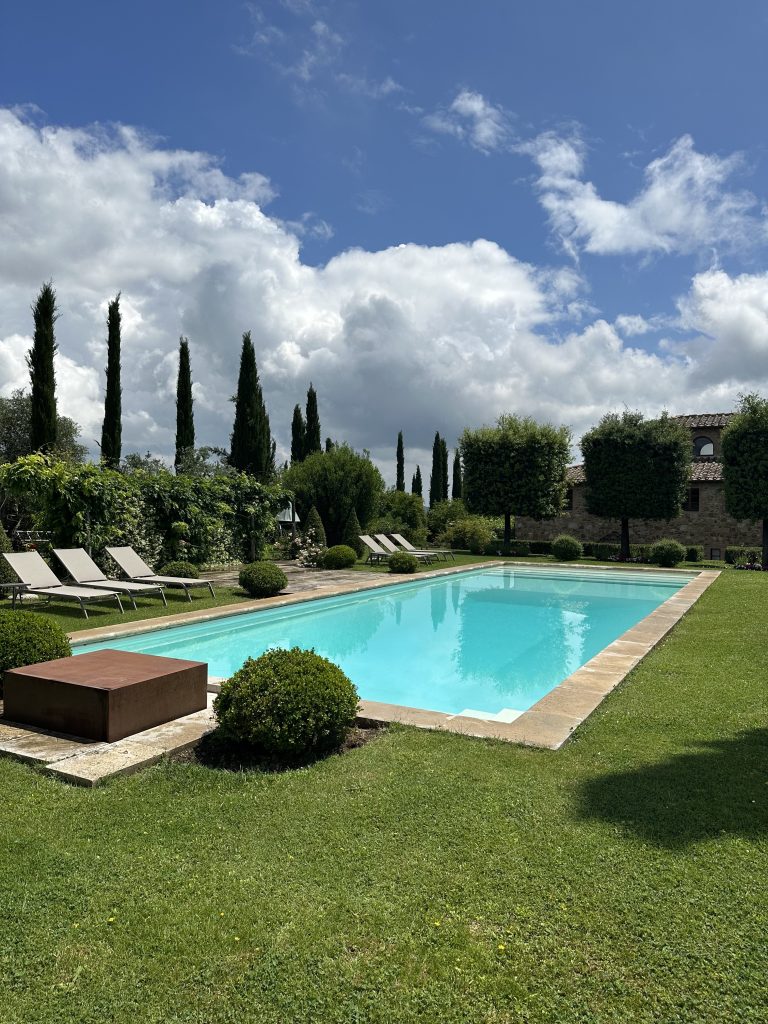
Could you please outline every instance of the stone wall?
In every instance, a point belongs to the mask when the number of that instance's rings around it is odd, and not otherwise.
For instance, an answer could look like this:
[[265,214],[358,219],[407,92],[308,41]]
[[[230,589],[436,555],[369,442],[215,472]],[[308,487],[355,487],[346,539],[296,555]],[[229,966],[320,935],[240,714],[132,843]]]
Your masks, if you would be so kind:
[[[723,558],[725,547],[739,545],[761,547],[761,524],[737,521],[726,513],[722,481],[693,483],[699,490],[699,512],[685,512],[677,519],[666,521],[630,520],[630,541],[634,543],[649,543],[664,537],[676,539],[686,545],[703,545],[706,558]],[[587,512],[584,484],[576,484],[573,488],[573,509],[552,520],[539,522],[523,517],[516,517],[515,536],[522,540],[550,540],[562,533],[571,534],[582,541],[619,541],[620,521],[596,518]],[[711,437],[716,431],[712,430],[706,433]]]

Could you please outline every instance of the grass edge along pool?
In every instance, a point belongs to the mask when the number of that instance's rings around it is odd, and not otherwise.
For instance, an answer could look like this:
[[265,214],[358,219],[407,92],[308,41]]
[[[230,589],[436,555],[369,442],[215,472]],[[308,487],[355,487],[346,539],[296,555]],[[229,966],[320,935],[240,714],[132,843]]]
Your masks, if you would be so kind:
[[313,649],[343,667],[365,700],[509,723],[694,578],[696,574],[604,569],[494,566],[335,596],[163,628],[76,647],[75,654],[108,647],[206,661],[212,676],[227,677],[249,656],[256,657],[268,648],[298,646]]

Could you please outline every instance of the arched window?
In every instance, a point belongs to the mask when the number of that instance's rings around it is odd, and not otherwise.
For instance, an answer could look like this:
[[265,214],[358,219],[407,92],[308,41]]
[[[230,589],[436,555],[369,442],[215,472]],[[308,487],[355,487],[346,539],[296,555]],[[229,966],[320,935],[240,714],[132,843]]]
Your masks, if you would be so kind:
[[694,439],[694,456],[714,456],[714,445],[712,440],[705,436],[699,436]]

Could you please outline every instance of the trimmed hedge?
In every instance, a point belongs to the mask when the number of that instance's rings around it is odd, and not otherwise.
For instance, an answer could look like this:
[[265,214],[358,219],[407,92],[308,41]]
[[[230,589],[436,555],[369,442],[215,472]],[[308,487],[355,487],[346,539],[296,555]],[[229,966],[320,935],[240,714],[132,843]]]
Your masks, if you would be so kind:
[[181,560],[174,560],[164,564],[158,572],[159,575],[174,576],[178,577],[195,579],[199,578],[199,571],[195,565],[187,561]]
[[65,631],[51,618],[31,612],[19,610],[0,611],[0,695],[2,691],[2,674],[7,670],[71,656],[71,647]]
[[340,747],[356,717],[359,699],[355,686],[338,666],[311,651],[292,648],[270,650],[257,659],[247,659],[243,667],[224,683],[214,703],[214,708],[223,740],[250,748],[259,754],[296,761],[330,752]]
[[416,572],[418,564],[416,557],[408,552],[403,551],[391,554],[387,562],[390,573],[405,574],[411,574]]
[[326,569],[344,569],[352,567],[356,562],[358,557],[356,551],[350,546],[342,544],[331,547],[324,552],[322,559],[322,567]]
[[724,557],[726,563],[731,565],[753,563],[759,563],[762,557],[762,553],[761,549],[757,547],[735,546],[730,546],[725,548]]
[[251,563],[243,567],[239,575],[239,584],[250,596],[263,598],[274,596],[281,592],[287,585],[288,580],[284,572],[278,566],[271,562],[264,561]]
[[574,536],[563,534],[553,540],[552,545],[552,555],[559,561],[569,561],[576,560],[582,557],[583,551],[582,545]]
[[552,553],[553,541],[521,541],[518,543],[528,543],[530,554],[535,555],[548,555]]
[[686,551],[685,547],[677,541],[672,539],[663,539],[656,542],[652,547],[651,556],[653,562],[663,567],[674,567],[685,559]]
[[507,546],[500,540],[496,540],[485,547],[484,554],[488,555],[517,556],[527,556],[532,553],[531,549],[530,542],[521,540],[512,540]]
[[695,545],[693,546],[688,546],[686,549],[685,561],[697,563],[704,561],[704,549],[703,545]]

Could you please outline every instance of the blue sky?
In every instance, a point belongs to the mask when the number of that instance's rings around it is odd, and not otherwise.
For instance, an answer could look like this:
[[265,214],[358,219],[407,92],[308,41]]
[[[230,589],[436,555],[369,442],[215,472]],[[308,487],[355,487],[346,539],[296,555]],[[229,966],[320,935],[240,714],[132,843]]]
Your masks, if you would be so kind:
[[[51,161],[50,191],[92,171],[96,151],[117,160],[114,192],[90,181],[93,205],[145,203],[150,224],[183,195],[214,209],[249,201],[263,211],[259,247],[269,234],[280,252],[293,240],[299,254],[256,286],[259,303],[248,309],[248,274],[223,269],[226,255],[168,276],[164,302],[148,316],[163,281],[141,284],[142,248],[119,243],[113,280],[102,274],[86,295],[81,262],[89,258],[76,243],[14,256],[28,207],[23,174],[0,185],[0,211],[13,216],[3,241],[14,287],[0,313],[0,392],[17,383],[18,348],[30,329],[21,316],[41,279],[52,275],[70,316],[72,367],[61,369],[86,390],[87,371],[99,366],[99,286],[133,298],[138,361],[136,419],[127,430],[135,445],[167,452],[171,440],[160,410],[169,377],[148,368],[186,330],[213,373],[200,381],[200,411],[214,442],[223,443],[228,428],[215,389],[231,375],[240,329],[263,329],[265,389],[274,391],[275,432],[285,442],[290,409],[312,377],[326,383],[327,427],[387,460],[387,439],[398,417],[423,451],[434,428],[448,433],[507,408],[571,422],[577,434],[606,408],[639,402],[729,404],[751,382],[768,348],[765,266],[768,162],[764,137],[768,14],[763,3],[672,3],[345,3],[280,0],[253,4],[136,1],[128,9],[105,3],[40,4],[6,11],[0,30],[0,105],[10,113],[22,162],[36,142]],[[428,302],[450,306],[456,280],[485,282],[498,255],[470,245],[485,239],[526,270],[526,281],[508,280],[514,310],[468,294],[443,323]],[[373,345],[377,373],[420,374],[422,412],[380,409],[364,395]],[[618,361],[601,385],[548,385],[559,345],[571,339],[570,368]],[[419,368],[389,340],[399,328],[426,346],[432,336],[446,339]],[[468,344],[475,352],[455,380],[428,367]],[[165,265],[200,243],[188,225],[173,228]],[[159,179],[139,197],[123,174],[132,158]],[[353,396],[334,389],[340,363],[358,359]],[[228,295],[239,317],[215,319],[210,292]],[[50,133],[67,132],[71,150],[65,173]],[[253,251],[241,217],[233,232],[233,253]],[[206,182],[196,170],[173,154],[205,154]],[[419,267],[390,253],[401,245],[418,247]],[[510,354],[531,345],[530,358],[510,367]],[[482,368],[469,390],[461,385],[476,364]],[[317,269],[295,292],[295,274]],[[304,302],[300,325],[285,315]],[[80,419],[95,419],[98,395]],[[216,335],[232,330],[231,352]],[[432,426],[447,402],[455,411]],[[443,266],[448,254],[468,266]],[[30,213],[27,230],[40,230]]]

